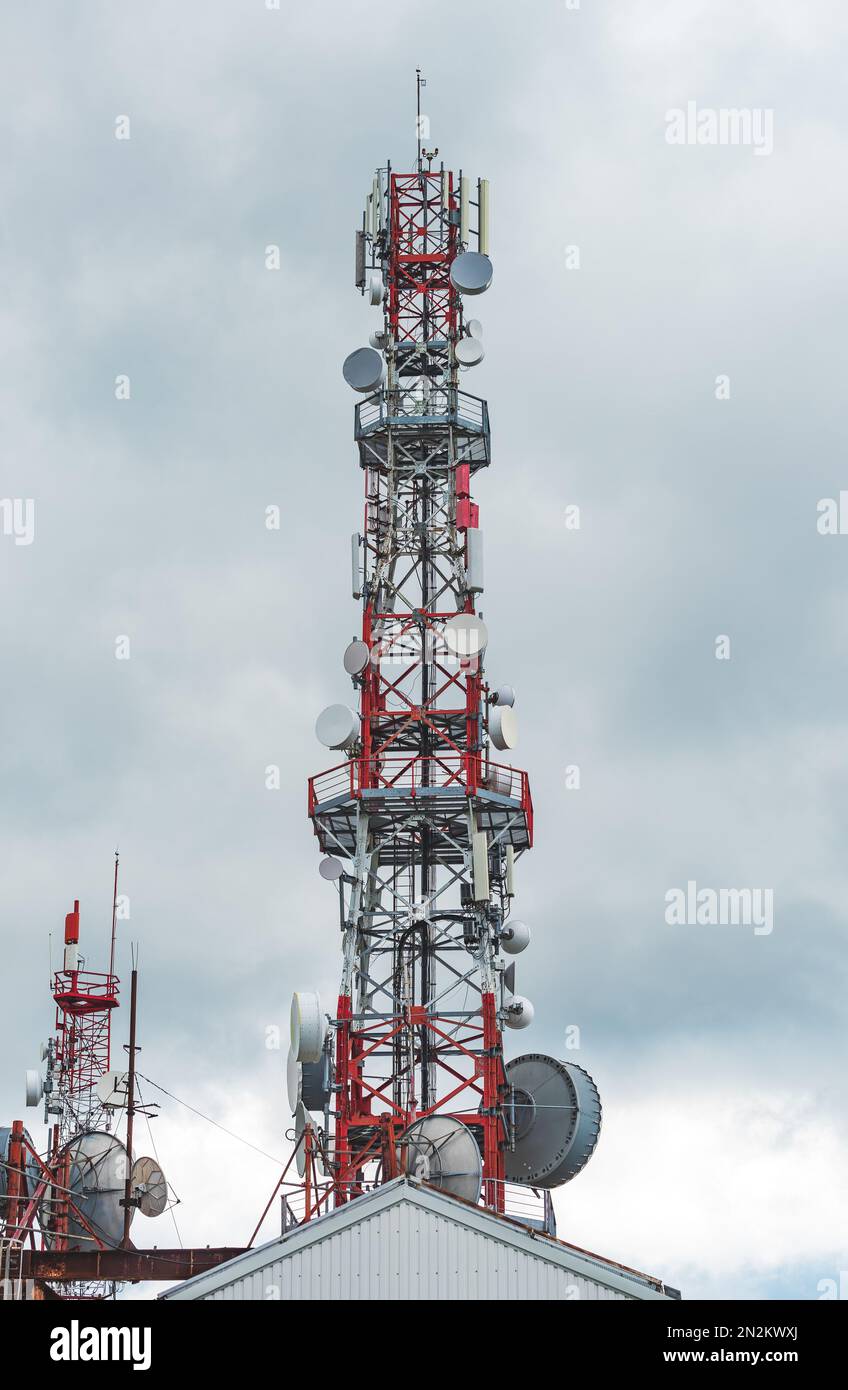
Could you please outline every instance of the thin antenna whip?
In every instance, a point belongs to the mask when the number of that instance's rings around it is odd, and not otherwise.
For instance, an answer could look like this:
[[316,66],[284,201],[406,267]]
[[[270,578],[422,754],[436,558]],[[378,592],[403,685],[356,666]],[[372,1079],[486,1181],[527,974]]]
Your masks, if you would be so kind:
[[115,855],[112,919],[110,961],[109,972],[110,976],[114,976],[116,938],[117,903],[118,889],[119,852],[116,848]]

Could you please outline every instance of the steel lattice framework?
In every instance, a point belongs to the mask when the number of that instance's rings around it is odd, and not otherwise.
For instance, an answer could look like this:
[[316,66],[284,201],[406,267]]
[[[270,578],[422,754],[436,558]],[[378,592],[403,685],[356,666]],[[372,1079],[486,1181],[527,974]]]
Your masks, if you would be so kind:
[[335,1205],[342,1204],[371,1181],[391,1178],[404,1164],[403,1132],[417,1119],[437,1113],[461,1119],[478,1139],[483,1163],[483,1203],[504,1210],[504,1149],[510,1141],[510,1117],[501,1032],[511,1006],[498,943],[510,911],[514,859],[532,845],[532,803],[526,773],[491,760],[488,730],[491,696],[484,672],[484,648],[457,648],[446,625],[460,613],[476,619],[479,589],[470,576],[469,534],[479,526],[478,508],[471,500],[471,480],[491,462],[487,402],[460,390],[455,347],[465,332],[462,297],[451,281],[451,264],[462,251],[459,181],[449,171],[425,169],[420,161],[416,173],[377,172],[369,248],[383,283],[385,385],[355,408],[355,436],[365,483],[364,529],[360,539],[362,635],[371,659],[355,680],[361,732],[346,761],[309,780],[309,813],[322,851],[350,861],[342,892],[343,965],[334,1030],[334,1081],[323,1160]]

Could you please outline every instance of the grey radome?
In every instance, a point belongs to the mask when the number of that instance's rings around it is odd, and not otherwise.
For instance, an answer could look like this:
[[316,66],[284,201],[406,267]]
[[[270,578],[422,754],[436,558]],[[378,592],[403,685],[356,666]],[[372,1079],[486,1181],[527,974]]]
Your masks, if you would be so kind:
[[387,372],[386,364],[380,352],[371,347],[361,347],[352,352],[345,360],[343,366],[344,379],[354,391],[364,394],[375,391],[384,382]]
[[287,1056],[286,1077],[287,1096],[290,1110],[293,1116],[296,1111],[298,1103],[301,1099],[302,1089],[302,1064],[298,1061],[294,1052],[290,1049]]
[[368,665],[370,653],[367,643],[358,639],[354,639],[345,650],[343,661],[345,671],[352,676],[360,674]]
[[450,273],[450,277],[453,284],[462,294],[477,295],[486,291],[492,282],[493,274],[493,266],[488,256],[479,252],[468,251],[461,254],[452,262]]

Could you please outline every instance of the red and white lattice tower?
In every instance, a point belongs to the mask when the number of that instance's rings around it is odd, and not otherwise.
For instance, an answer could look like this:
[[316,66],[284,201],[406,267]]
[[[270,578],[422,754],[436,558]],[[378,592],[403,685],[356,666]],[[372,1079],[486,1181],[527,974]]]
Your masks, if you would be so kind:
[[462,372],[482,358],[479,323],[466,317],[465,298],[489,287],[488,188],[440,167],[424,152],[412,174],[378,169],[357,243],[357,285],[383,314],[370,344],[347,358],[344,377],[363,397],[355,411],[355,435],[365,487],[364,530],[353,537],[353,593],[362,603],[361,634],[344,653],[358,708],[332,706],[318,719],[318,739],[346,753],[345,761],[309,780],[309,812],[321,849],[338,862],[321,865],[324,876],[339,879],[343,964],[337,1007],[322,1055],[316,996],[295,995],[292,1031],[304,1089],[311,1084],[307,1068],[325,1068],[311,1083],[325,1107],[326,1129],[317,1145],[335,1206],[408,1167],[434,1177],[440,1144],[451,1137],[451,1125],[422,1127],[422,1120],[447,1117],[462,1122],[476,1143],[482,1166],[481,1201],[503,1211],[506,1152],[514,1123],[503,1055],[502,1028],[528,1024],[533,1008],[517,994],[502,952],[526,945],[526,928],[510,924],[516,858],[532,845],[532,804],[527,775],[506,761],[514,738],[513,692],[489,688],[484,669],[487,632],[477,607],[483,584],[478,505],[472,499],[473,480],[491,461],[487,402],[461,388]]
[[78,1133],[112,1125],[112,1113],[103,1106],[96,1090],[97,1082],[110,1071],[112,1011],[118,1006],[118,982],[111,963],[109,973],[89,971],[80,952],[80,903],[75,900],[73,910],[65,919],[63,964],[53,977],[53,995],[56,1006],[54,1037],[48,1045],[48,1068],[45,1086],[45,1120],[54,1114],[57,1128],[54,1138],[60,1148]]

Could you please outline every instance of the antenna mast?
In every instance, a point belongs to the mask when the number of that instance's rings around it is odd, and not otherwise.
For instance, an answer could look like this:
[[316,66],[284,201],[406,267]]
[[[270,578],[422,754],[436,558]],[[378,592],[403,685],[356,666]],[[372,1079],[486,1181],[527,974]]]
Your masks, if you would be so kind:
[[[488,182],[479,179],[475,203],[466,176],[423,164],[420,69],[416,70],[418,157],[414,173],[377,169],[357,243],[356,284],[381,316],[369,342],[345,359],[343,377],[359,396],[354,429],[365,492],[364,529],[352,537],[352,593],[361,602],[361,628],[343,656],[356,705],[332,704],[318,717],[316,735],[342,762],[309,780],[308,810],[324,859],[320,871],[341,892],[342,966],[337,1004],[329,1017],[316,993],[294,994],[288,1082],[305,1213],[287,1205],[287,1218],[306,1219],[403,1173],[415,1174],[464,1199],[503,1213],[509,1181],[544,1190],[576,1174],[592,1153],[601,1121],[597,1090],[583,1068],[543,1057],[504,1059],[504,1030],[529,1027],[534,1006],[516,990],[514,957],[529,944],[529,929],[512,917],[517,860],[533,843],[533,809],[528,776],[509,761],[517,736],[512,687],[490,687],[484,671],[489,636],[479,606],[484,587],[482,534],[471,485],[492,460],[487,402],[465,390],[462,374],[484,358],[480,324],[465,307],[490,286]],[[548,1197],[539,1220],[550,1231],[553,1211]],[[550,1104],[534,1100],[544,1085]]]

